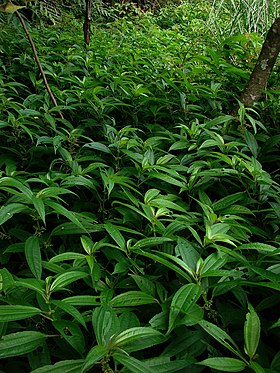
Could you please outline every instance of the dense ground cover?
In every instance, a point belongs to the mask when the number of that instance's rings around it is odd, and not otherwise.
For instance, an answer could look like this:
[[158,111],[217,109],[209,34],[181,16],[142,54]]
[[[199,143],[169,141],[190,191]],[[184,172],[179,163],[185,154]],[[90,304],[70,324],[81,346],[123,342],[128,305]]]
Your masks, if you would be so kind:
[[[201,1],[199,7],[192,4],[163,8],[154,16],[150,13],[118,17],[119,10],[101,24],[93,25],[90,47],[84,48],[81,23],[73,19],[64,25],[30,29],[44,69],[59,106],[54,108],[38,72],[28,43],[15,20],[5,23],[0,46],[0,132],[1,136],[0,221],[1,226],[0,277],[0,342],[1,372],[131,372],[142,373],[230,371],[280,372],[279,302],[280,243],[279,64],[274,68],[265,97],[254,110],[241,107],[235,117],[230,115],[256,61],[263,39],[259,34],[221,35],[208,27],[209,3]],[[229,19],[221,15],[220,26]],[[58,111],[63,113],[64,119],[59,118]]]

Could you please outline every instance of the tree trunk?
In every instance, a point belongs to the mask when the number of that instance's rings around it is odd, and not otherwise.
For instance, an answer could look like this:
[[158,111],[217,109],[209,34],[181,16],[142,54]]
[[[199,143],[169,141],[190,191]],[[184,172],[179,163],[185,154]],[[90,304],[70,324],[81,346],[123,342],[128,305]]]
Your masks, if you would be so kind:
[[90,43],[90,32],[91,16],[92,0],[86,0],[86,4],[85,17],[83,26],[84,36],[84,41],[88,46]]
[[280,16],[274,22],[270,28],[261,50],[258,60],[250,77],[246,87],[241,95],[240,100],[244,105],[246,107],[251,107],[260,99],[262,92],[265,88],[267,84],[268,79],[273,68],[277,58],[280,51]]

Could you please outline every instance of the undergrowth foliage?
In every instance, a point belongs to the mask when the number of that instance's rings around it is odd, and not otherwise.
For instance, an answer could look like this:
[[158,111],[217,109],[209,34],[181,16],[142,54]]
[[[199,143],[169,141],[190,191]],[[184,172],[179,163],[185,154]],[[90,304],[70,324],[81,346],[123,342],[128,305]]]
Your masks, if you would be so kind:
[[[124,17],[93,30],[92,45],[85,51],[77,22],[73,20],[68,30],[59,26],[32,31],[43,67],[59,105],[53,108],[26,42],[15,24],[8,24],[1,39],[0,90],[1,177],[0,182],[0,236],[1,240],[0,261],[0,344],[1,372],[117,372],[154,373],[223,371],[228,372],[251,371],[276,373],[280,370],[279,337],[280,209],[279,105],[276,71],[272,75],[267,92],[268,99],[252,110],[240,106],[236,119],[229,114],[255,63],[262,40],[257,34],[228,36],[218,46],[215,36],[209,38],[203,11],[194,13],[188,23],[180,21],[180,8],[172,20],[164,15],[171,12],[163,9],[158,16]],[[62,111],[65,119],[58,118],[57,111]],[[10,29],[18,30],[16,39]],[[195,42],[190,36],[201,35]]]

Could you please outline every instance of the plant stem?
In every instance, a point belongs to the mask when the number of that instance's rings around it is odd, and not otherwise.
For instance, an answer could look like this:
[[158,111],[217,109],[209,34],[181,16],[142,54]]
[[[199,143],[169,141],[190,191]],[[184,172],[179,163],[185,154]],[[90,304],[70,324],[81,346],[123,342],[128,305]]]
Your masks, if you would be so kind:
[[[31,46],[34,56],[35,59],[38,66],[43,79],[44,84],[55,107],[59,106],[58,105],[56,100],[53,94],[49,85],[46,77],[41,65],[36,49],[35,45],[30,34],[29,33],[25,23],[21,15],[17,10],[16,12],[15,12],[20,21]],[[63,119],[64,119],[64,117],[60,110],[58,112],[59,116]]]

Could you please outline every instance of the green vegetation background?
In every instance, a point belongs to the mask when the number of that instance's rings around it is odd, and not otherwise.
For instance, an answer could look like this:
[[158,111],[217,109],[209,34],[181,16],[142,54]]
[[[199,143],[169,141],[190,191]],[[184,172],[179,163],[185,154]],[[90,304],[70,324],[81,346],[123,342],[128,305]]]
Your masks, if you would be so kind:
[[[46,91],[27,40],[15,15],[1,14],[0,57],[0,201],[0,336],[0,372],[64,373],[101,372],[169,373],[174,372],[237,372],[276,373],[280,371],[279,335],[280,245],[279,59],[274,69],[262,99],[252,110],[237,102],[255,64],[267,30],[277,14],[277,6],[268,9],[257,4],[258,18],[251,2],[251,12],[240,13],[243,2],[208,1],[188,1],[175,5],[163,4],[152,11],[124,3],[109,7],[94,1],[90,47],[83,44],[82,19],[83,8],[77,6],[68,13],[64,7],[33,5],[33,21],[29,20],[29,31],[35,43],[42,66],[59,106],[54,107]],[[240,108],[236,116],[230,114],[236,105]]]

